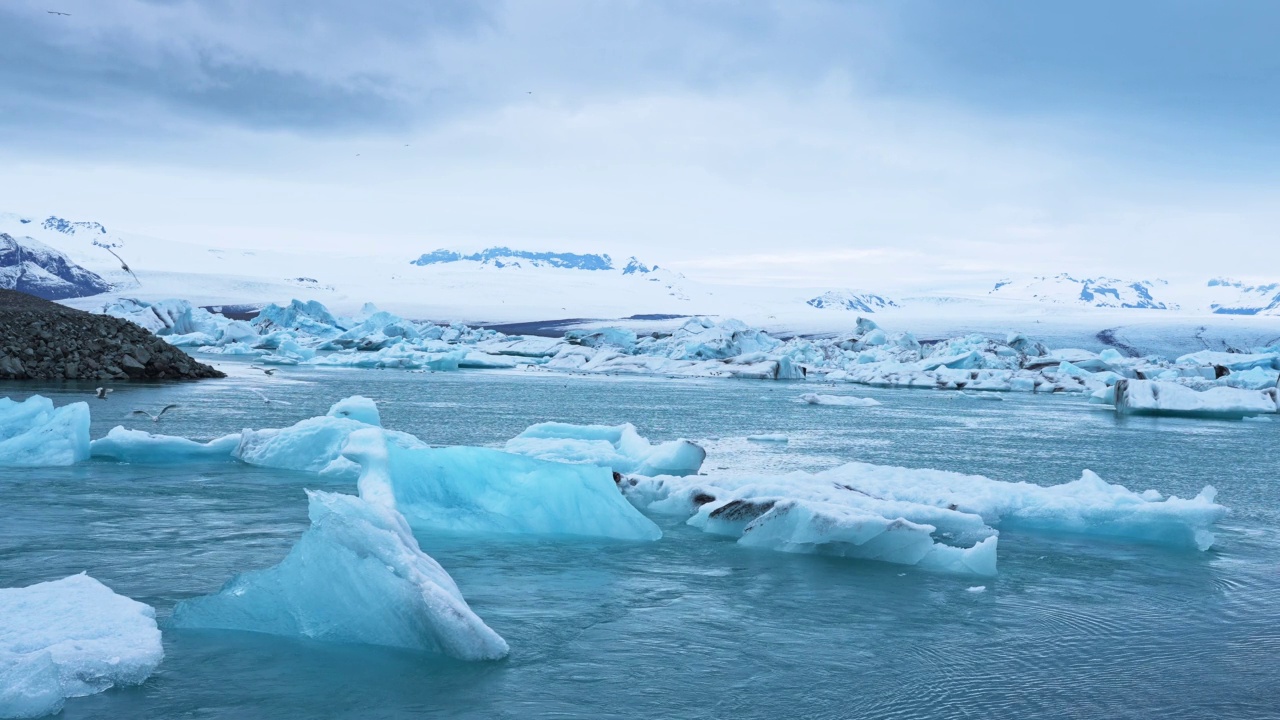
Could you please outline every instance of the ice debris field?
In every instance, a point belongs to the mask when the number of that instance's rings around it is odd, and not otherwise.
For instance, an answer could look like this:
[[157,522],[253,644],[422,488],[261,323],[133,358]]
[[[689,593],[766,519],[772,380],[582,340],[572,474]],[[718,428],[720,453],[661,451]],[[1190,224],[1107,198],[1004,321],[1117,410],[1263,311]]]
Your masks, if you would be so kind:
[[[972,393],[1009,392],[1081,394],[1098,403],[1112,404],[1120,413],[1235,418],[1276,413],[1280,375],[1280,346],[1252,348],[1245,352],[1200,351],[1169,359],[1108,348],[1100,352],[1069,348],[1051,349],[1018,331],[1001,338],[974,334],[923,344],[911,332],[889,332],[861,317],[852,331],[831,337],[780,339],[735,320],[691,318],[672,331],[641,334],[622,328],[568,331],[563,337],[508,335],[491,329],[413,321],[367,306],[359,317],[339,318],[317,301],[265,306],[252,321],[233,320],[178,299],[154,303],[118,299],[101,308],[103,312],[132,321],[172,343],[195,353],[246,357],[265,367],[303,365],[440,372],[464,369],[516,369],[571,373],[814,381],[898,388],[925,388]],[[814,405],[870,405],[865,399],[810,393],[802,399]],[[1127,389],[1115,403],[1117,383],[1128,380]]]

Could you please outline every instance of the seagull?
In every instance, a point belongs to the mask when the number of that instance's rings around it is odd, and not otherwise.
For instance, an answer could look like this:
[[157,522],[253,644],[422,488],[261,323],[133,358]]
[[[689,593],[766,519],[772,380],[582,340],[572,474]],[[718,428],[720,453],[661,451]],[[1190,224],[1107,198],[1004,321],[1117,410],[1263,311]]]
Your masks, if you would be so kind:
[[284,401],[273,400],[269,398],[263,393],[255,388],[249,388],[250,391],[256,395],[266,404],[292,405],[292,403]]
[[274,368],[265,368],[258,366],[252,366],[251,364],[250,369],[256,369],[261,371],[269,377],[274,375],[278,370]]
[[140,286],[140,281],[122,258],[109,247],[102,246],[118,260],[120,261],[122,269],[130,274]]
[[104,401],[108,399],[107,395],[113,392],[114,390],[110,388],[98,387],[95,391],[95,396],[99,399]]
[[66,12],[54,11],[51,10],[46,13],[50,14],[62,16],[70,16],[71,14]]
[[153,414],[147,411],[139,409],[135,409],[130,415],[144,415],[152,419],[153,422],[158,422],[163,415],[170,410],[179,407],[177,404],[170,404],[161,409],[159,413]]

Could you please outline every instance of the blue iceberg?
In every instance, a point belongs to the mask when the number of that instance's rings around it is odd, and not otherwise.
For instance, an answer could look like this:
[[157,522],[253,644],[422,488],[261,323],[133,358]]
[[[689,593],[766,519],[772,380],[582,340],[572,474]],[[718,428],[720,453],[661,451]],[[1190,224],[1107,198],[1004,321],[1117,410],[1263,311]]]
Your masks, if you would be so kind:
[[599,465],[624,474],[689,476],[697,473],[706,457],[706,451],[697,444],[684,439],[653,445],[638,433],[631,423],[616,426],[586,425],[550,422],[533,425],[506,443],[505,449],[509,452],[546,460]]
[[662,536],[659,528],[624,499],[607,468],[545,461],[486,448],[466,447],[406,447],[388,440],[381,431],[368,429],[350,434],[343,456],[360,465],[359,491],[362,498],[398,509],[415,529],[455,532],[562,535],[598,537],[631,540],[656,540]]
[[88,405],[83,402],[74,403],[55,409],[52,400],[37,394],[20,403],[7,398],[0,398],[0,467],[21,467],[66,466],[90,458],[89,432],[90,416]]
[[308,491],[311,526],[279,565],[234,576],[217,594],[185,600],[174,608],[173,622],[176,627],[236,630],[309,638],[330,642],[371,644],[442,653],[464,660],[495,660],[508,654],[508,644],[470,609],[452,578],[435,560],[422,551],[403,517],[392,509],[349,495]]

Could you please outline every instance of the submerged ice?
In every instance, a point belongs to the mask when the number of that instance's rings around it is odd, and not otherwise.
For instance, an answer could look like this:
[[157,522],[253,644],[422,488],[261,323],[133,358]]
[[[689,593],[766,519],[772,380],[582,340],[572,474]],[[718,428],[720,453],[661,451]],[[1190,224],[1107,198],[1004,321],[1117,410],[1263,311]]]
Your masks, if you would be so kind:
[[149,677],[163,658],[160,634],[152,607],[117,594],[94,578],[82,574],[21,588],[0,588],[0,718],[35,718],[58,712],[66,699],[98,693],[117,685],[139,684]]
[[420,548],[404,518],[393,509],[354,496],[321,492],[308,492],[311,526],[280,564],[267,569],[242,573],[231,579],[217,594],[183,601],[175,607],[173,621],[176,627],[242,630],[336,642],[372,644],[443,653],[463,660],[492,660],[506,656],[509,645],[471,610],[450,575]]

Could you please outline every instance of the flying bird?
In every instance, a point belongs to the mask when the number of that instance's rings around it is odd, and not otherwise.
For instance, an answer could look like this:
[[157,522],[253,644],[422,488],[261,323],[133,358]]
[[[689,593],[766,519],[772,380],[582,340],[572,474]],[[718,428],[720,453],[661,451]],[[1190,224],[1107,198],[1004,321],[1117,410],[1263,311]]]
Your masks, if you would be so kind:
[[278,370],[274,368],[265,368],[251,364],[250,369],[256,369],[262,371],[266,375],[270,377],[274,375]]
[[291,405],[292,403],[285,401],[272,400],[263,393],[255,388],[249,388],[250,391],[256,395],[266,404]]
[[66,12],[54,11],[51,10],[46,13],[50,14],[62,16],[70,16],[71,14]]
[[108,399],[107,395],[113,392],[114,390],[110,388],[98,387],[95,391],[95,396],[99,399],[104,401]]
[[161,417],[167,412],[180,406],[176,404],[170,404],[161,409],[158,413],[153,414],[145,410],[135,409],[130,415],[144,415],[150,418],[154,422],[158,422]]
[[118,260],[121,264],[121,268],[132,276],[136,282],[140,285],[140,281],[124,260],[116,253],[110,247],[102,246]]

